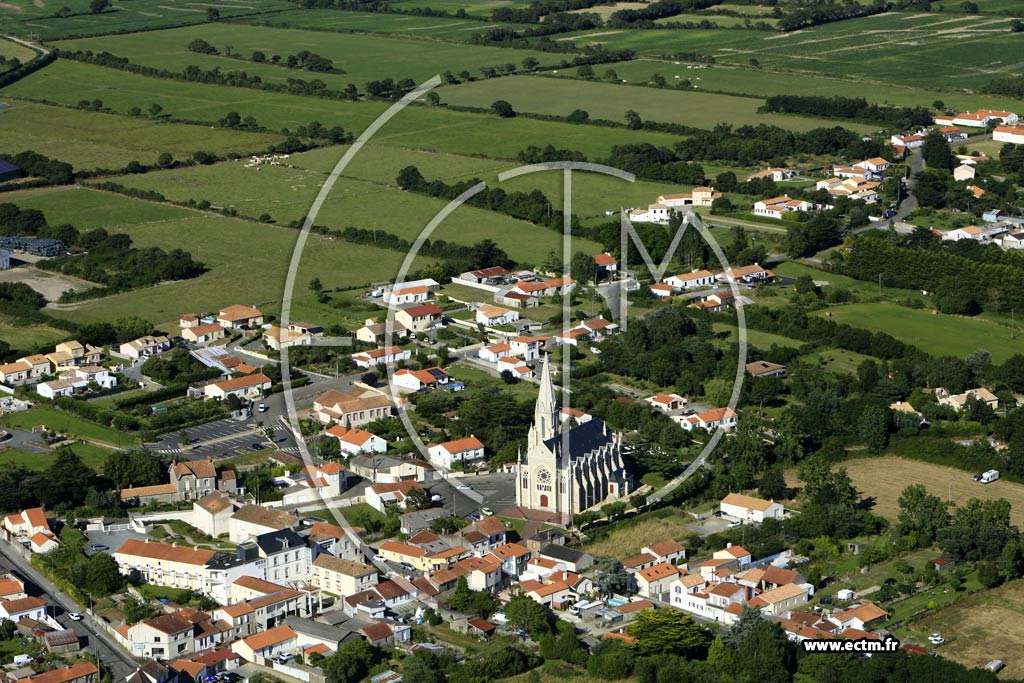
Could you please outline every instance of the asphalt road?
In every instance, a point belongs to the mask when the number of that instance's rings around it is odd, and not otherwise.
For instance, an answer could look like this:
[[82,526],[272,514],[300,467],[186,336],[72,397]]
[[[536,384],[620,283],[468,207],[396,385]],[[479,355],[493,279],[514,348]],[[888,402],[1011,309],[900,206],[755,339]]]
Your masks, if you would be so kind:
[[98,657],[102,665],[110,674],[113,681],[123,681],[139,667],[131,656],[114,643],[112,639],[100,628],[94,625],[90,616],[84,615],[82,620],[77,622],[70,620],[66,614],[81,609],[35,569],[13,551],[6,542],[0,541],[0,571],[13,573],[24,581],[27,593],[43,598],[51,607],[52,612],[61,625],[74,631],[89,650]]
[[430,484],[427,488],[431,495],[442,495],[445,499],[443,507],[456,517],[467,519],[480,512],[482,506],[487,506],[497,513],[504,508],[515,505],[515,482],[513,474],[496,473],[477,476],[455,477]]

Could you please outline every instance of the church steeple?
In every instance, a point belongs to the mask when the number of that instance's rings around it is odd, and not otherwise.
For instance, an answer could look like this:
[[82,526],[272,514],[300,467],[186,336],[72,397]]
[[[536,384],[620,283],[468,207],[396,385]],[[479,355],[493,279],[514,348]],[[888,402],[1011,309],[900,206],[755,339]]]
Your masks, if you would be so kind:
[[531,432],[540,441],[548,439],[555,435],[558,423],[558,409],[550,370],[549,355],[545,354],[542,367],[538,398],[535,406],[534,423]]

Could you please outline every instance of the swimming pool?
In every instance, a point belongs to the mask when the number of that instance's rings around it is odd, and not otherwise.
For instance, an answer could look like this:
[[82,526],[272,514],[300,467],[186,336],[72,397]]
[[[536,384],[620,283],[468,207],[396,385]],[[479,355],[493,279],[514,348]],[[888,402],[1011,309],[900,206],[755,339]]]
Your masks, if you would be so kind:
[[617,607],[628,603],[628,600],[620,598],[609,598],[606,604],[610,607]]

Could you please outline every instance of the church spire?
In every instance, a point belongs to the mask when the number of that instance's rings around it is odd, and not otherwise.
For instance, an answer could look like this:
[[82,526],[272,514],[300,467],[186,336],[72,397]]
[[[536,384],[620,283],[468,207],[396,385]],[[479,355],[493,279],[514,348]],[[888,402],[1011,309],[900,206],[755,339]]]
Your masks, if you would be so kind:
[[554,436],[556,432],[558,407],[556,402],[549,361],[549,355],[545,354],[543,361],[538,398],[535,407],[533,430],[540,440],[546,440]]

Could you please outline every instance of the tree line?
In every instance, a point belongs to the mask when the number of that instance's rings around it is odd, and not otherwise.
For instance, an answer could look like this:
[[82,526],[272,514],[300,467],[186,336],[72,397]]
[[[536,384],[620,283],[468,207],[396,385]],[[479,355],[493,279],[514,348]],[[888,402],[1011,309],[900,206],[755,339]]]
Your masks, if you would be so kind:
[[767,98],[758,111],[799,114],[822,117],[850,119],[882,124],[894,128],[904,129],[932,125],[932,114],[928,108],[919,106],[913,107],[871,104],[864,98],[785,95],[774,95]]

